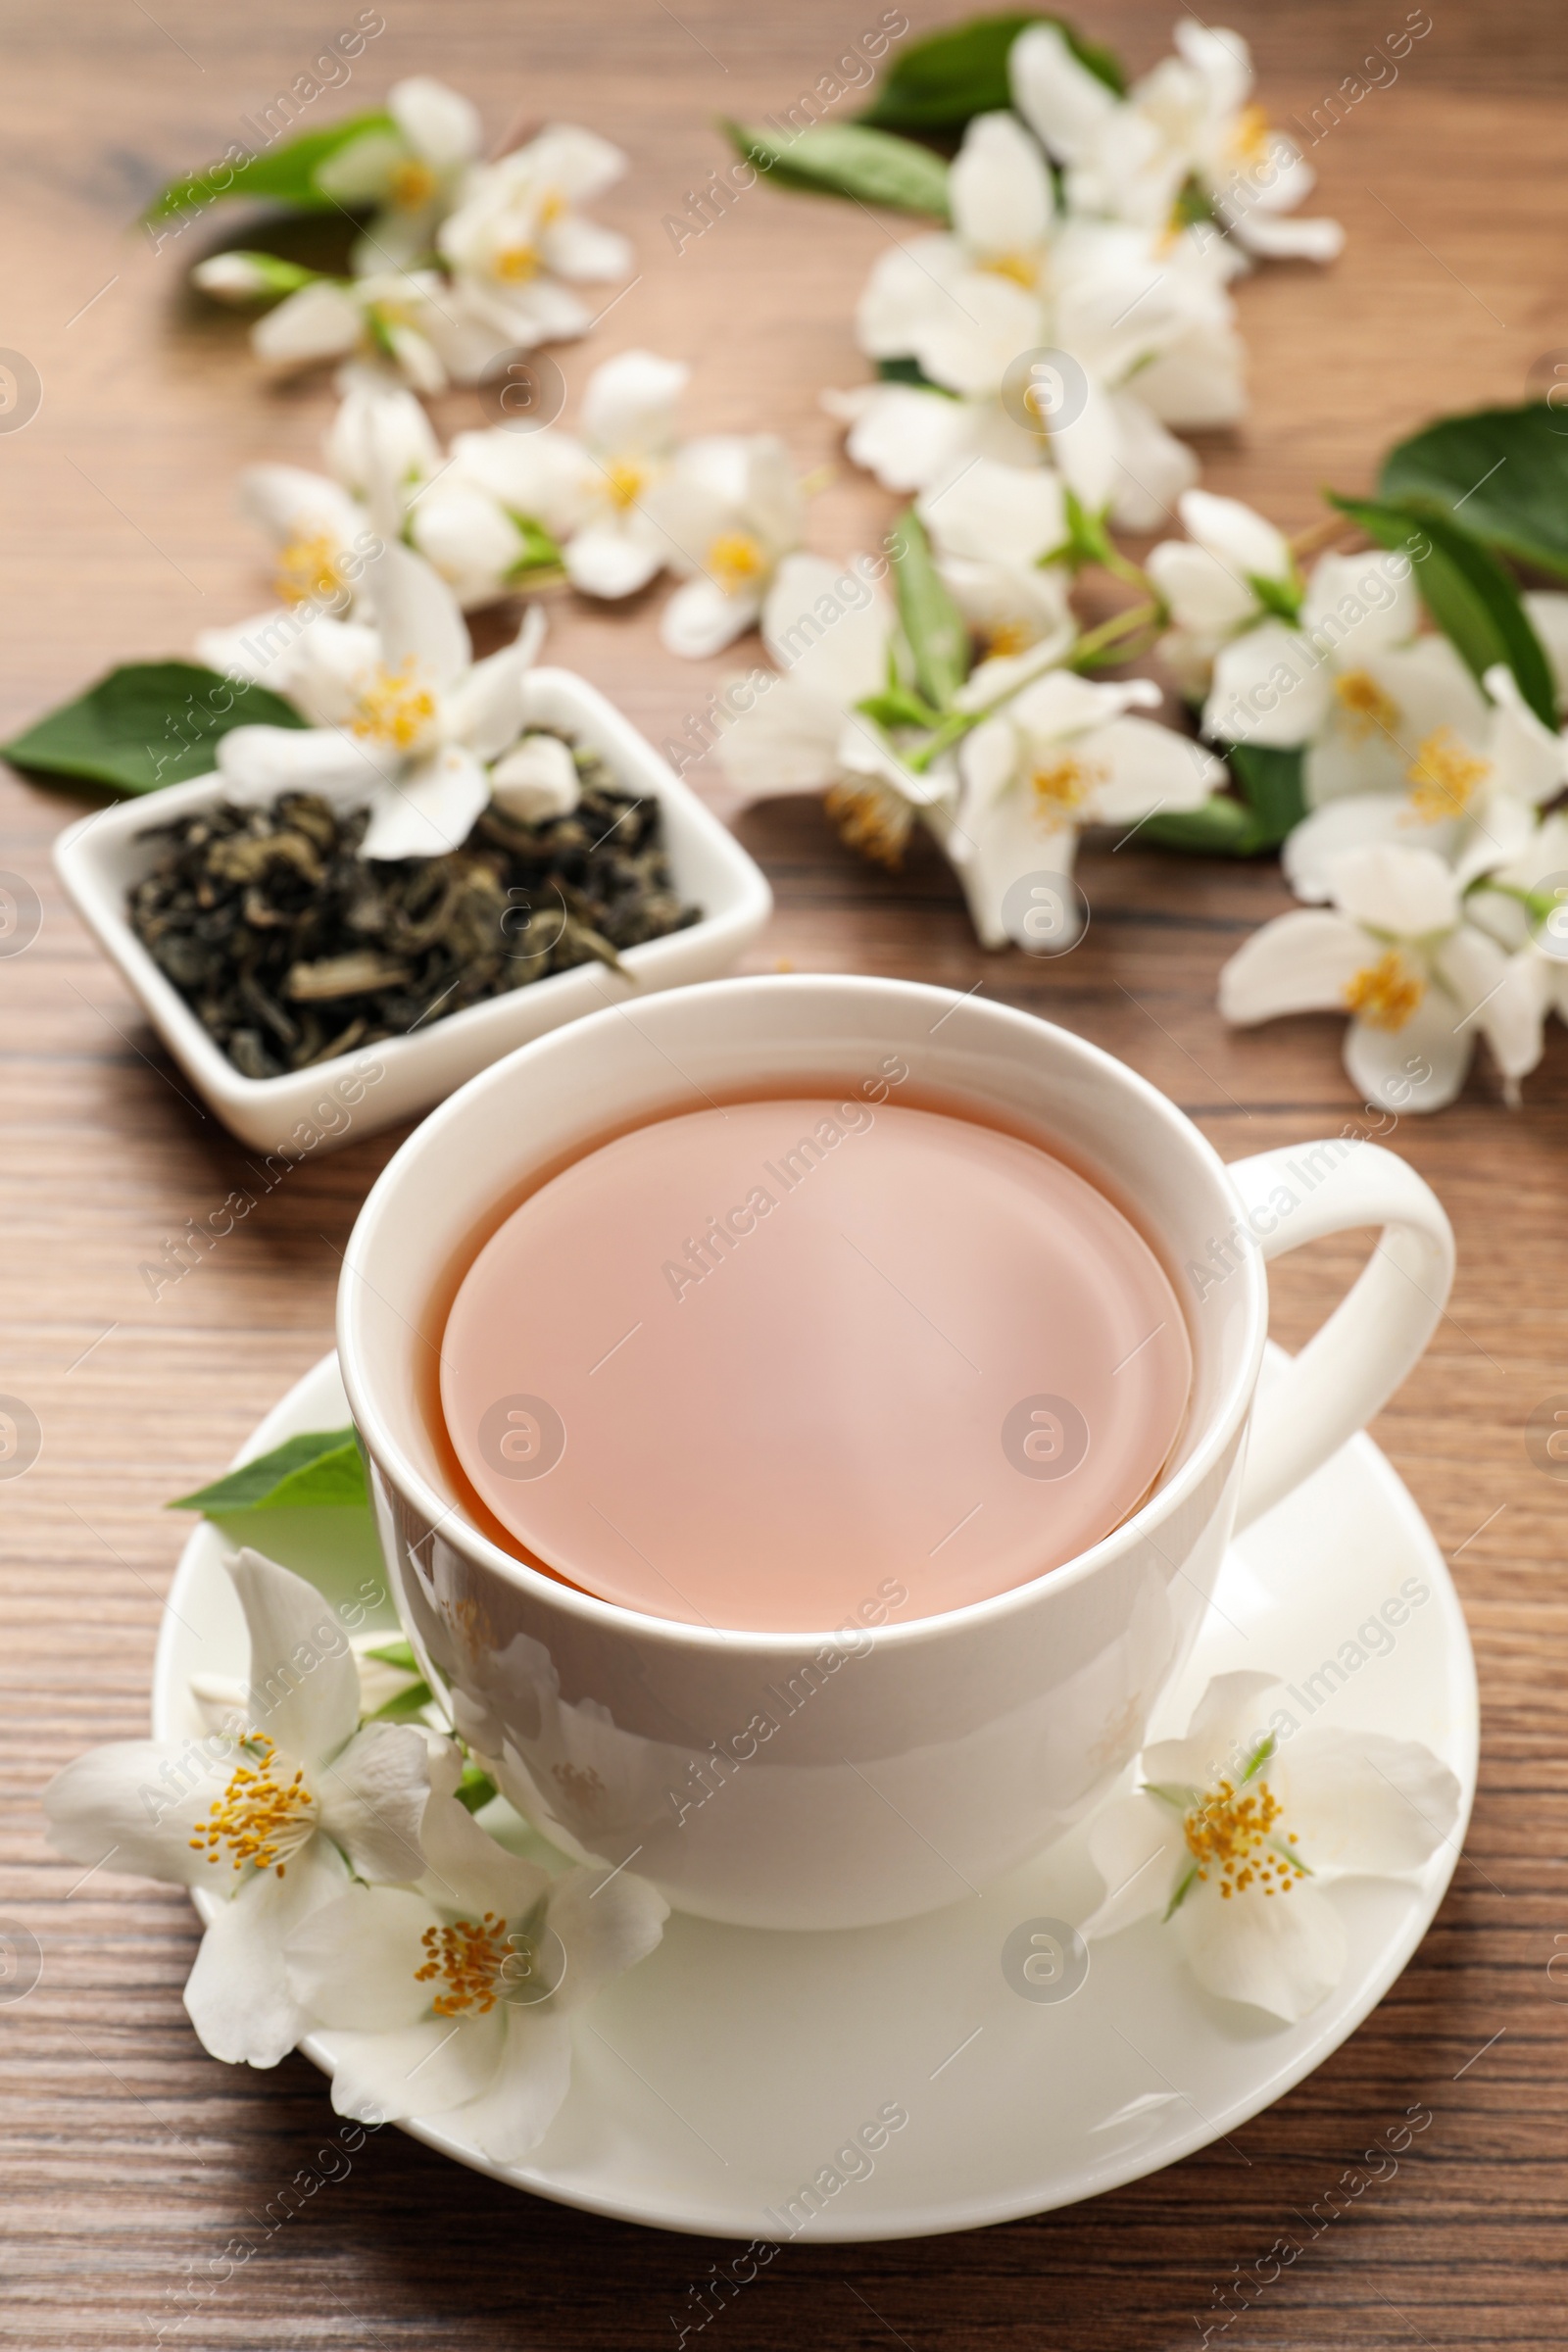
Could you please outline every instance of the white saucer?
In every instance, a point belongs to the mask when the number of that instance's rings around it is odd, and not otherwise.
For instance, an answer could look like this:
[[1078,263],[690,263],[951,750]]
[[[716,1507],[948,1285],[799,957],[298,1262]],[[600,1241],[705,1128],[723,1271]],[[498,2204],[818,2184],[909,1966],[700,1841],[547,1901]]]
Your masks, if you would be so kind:
[[[579,2018],[570,2096],[530,2163],[500,2168],[436,2122],[407,2126],[425,2144],[498,2179],[565,2204],[667,2230],[743,2238],[893,2239],[995,2224],[1069,2204],[1151,2173],[1232,2132],[1304,2078],[1351,2034],[1400,1974],[1434,1916],[1455,1866],[1477,1781],[1478,1706],[1470,1641],[1446,1567],[1412,1498],[1379,1450],[1362,1436],[1233,1547],[1195,1656],[1156,1715],[1155,1738],[1180,1732],[1210,1674],[1248,1666],[1300,1685],[1409,1577],[1429,1589],[1383,1655],[1371,1655],[1321,1707],[1325,1722],[1424,1740],[1451,1767],[1462,1788],[1459,1826],[1418,1882],[1344,1882],[1331,1892],[1348,1927],[1350,1962],[1338,1991],[1295,2029],[1204,1994],[1183,1968],[1173,1936],[1154,1919],[1094,1947],[1087,1982],[1063,2002],[1021,1998],[1002,1971],[1003,1943],[1022,1922],[1086,1918],[1101,1889],[1076,1833],[1043,1858],[947,1910],[897,1926],[814,1935],[751,1932],[673,1915],[660,1949]],[[201,1726],[187,1691],[190,1674],[243,1671],[244,1625],[220,1561],[225,1540],[205,1522],[187,1544],[170,1595],[156,1662],[155,1732],[179,1740]],[[265,1546],[343,1598],[380,1570],[368,1520],[353,1513],[271,1513]],[[264,1421],[240,1458],[270,1449],[297,1431],[344,1426],[350,1417],[333,1356],[311,1371]],[[907,2114],[874,2157],[835,2158],[887,2106]],[[797,2232],[786,2209],[826,2169],[841,2182]],[[327,2035],[302,2045],[323,2065]]]

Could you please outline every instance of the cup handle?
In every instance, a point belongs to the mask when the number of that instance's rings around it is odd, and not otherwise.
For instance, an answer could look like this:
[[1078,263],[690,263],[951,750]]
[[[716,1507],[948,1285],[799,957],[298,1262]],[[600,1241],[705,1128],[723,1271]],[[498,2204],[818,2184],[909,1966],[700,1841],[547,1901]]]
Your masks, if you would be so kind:
[[1255,1155],[1227,1166],[1243,1209],[1242,1245],[1250,1235],[1266,1262],[1311,1240],[1365,1226],[1383,1228],[1367,1264],[1331,1317],[1255,1401],[1236,1521],[1238,1534],[1283,1498],[1369,1421],[1397,1390],[1426,1348],[1449,1295],[1454,1267],[1454,1241],[1448,1218],[1433,1191],[1403,1159],[1371,1142],[1344,1138]]

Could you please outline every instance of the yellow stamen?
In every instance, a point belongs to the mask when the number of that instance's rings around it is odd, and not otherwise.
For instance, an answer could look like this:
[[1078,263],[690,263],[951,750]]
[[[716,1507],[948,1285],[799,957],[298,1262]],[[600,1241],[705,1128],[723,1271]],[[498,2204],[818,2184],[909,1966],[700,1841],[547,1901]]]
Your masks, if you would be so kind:
[[985,635],[987,658],[1006,658],[1018,655],[1029,649],[1037,641],[1026,623],[1018,619],[1000,622]]
[[338,565],[336,545],[331,535],[324,531],[312,535],[302,533],[290,539],[279,554],[274,589],[281,602],[293,605],[336,600],[342,596],[345,584]]
[[426,204],[437,191],[437,176],[429,165],[417,159],[410,158],[400,163],[392,173],[388,190],[390,201],[401,209],[415,210]]
[[826,813],[848,847],[891,871],[900,870],[913,813],[898,795],[872,784],[855,785],[840,783],[831,786],[823,799]]
[[1416,1010],[1426,992],[1426,981],[1396,950],[1389,950],[1374,963],[1357,970],[1345,991],[1346,1009],[1371,1027],[1395,1033],[1405,1026]]
[[514,1930],[498,1914],[486,1912],[481,1921],[460,1920],[448,1926],[427,1928],[420,1940],[428,1958],[415,1973],[416,1983],[443,1982],[447,1989],[432,1996],[433,2012],[441,2017],[489,2014],[511,1985],[533,1978],[537,1956],[531,1941]]
[[738,590],[759,577],[764,568],[764,556],[760,545],[755,537],[743,531],[717,533],[707,551],[706,566],[727,595],[734,595]]
[[1039,267],[1035,258],[1021,250],[991,256],[980,265],[986,272],[1008,279],[1029,291],[1035,290],[1039,279]]
[[1449,725],[1442,725],[1419,744],[1415,758],[1406,772],[1413,811],[1425,822],[1435,822],[1463,814],[1482,781],[1490,774],[1490,762],[1471,754]]
[[[1290,1890],[1302,1867],[1278,1849],[1274,1828],[1283,1808],[1263,1780],[1238,1790],[1229,1780],[1223,1780],[1185,1816],[1184,1830],[1187,1846],[1197,1865],[1200,1882],[1217,1875],[1221,1896],[1229,1898],[1255,1886],[1266,1894]],[[1293,1845],[1298,1841],[1292,1833],[1285,1841]]]
[[628,511],[638,503],[648,485],[650,477],[648,468],[629,459],[614,459],[605,468],[608,495],[612,505],[620,512]]
[[1083,806],[1096,782],[1103,780],[1103,771],[1090,767],[1072,756],[1065,756],[1053,762],[1044,763],[1031,770],[1029,781],[1036,800],[1037,811],[1052,824],[1059,823],[1066,814]]
[[1346,714],[1348,731],[1354,741],[1363,741],[1375,733],[1392,735],[1400,723],[1399,708],[1363,668],[1342,673],[1335,681],[1335,695]]
[[436,705],[430,690],[416,683],[414,659],[411,655],[395,671],[383,665],[377,667],[372,680],[362,692],[351,729],[357,736],[390,744],[405,752],[416,746],[435,716]]
[[1234,162],[1255,170],[1268,162],[1270,150],[1271,133],[1266,112],[1257,104],[1250,104],[1241,110],[1231,132],[1227,150]]
[[565,198],[558,190],[550,189],[543,192],[538,202],[537,216],[540,226],[548,226],[564,215],[567,209]]
[[501,248],[495,254],[493,265],[494,273],[499,277],[510,282],[523,282],[538,274],[542,267],[541,257],[535,247],[520,241],[515,244]]
[[287,1861],[316,1830],[315,1801],[298,1768],[289,1782],[279,1780],[273,1741],[259,1733],[244,1743],[260,1756],[255,1765],[241,1765],[235,1769],[222,1795],[215,1801],[205,1822],[198,1821],[189,1844],[215,1865],[226,1846],[236,1872],[248,1864],[284,1875]]

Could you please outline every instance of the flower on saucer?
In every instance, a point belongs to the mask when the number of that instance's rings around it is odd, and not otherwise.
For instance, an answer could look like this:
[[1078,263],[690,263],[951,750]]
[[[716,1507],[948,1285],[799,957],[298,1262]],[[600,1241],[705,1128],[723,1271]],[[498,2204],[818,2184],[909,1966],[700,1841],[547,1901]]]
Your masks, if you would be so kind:
[[[978,936],[988,948],[1008,944],[1003,905],[1012,884],[1031,874],[1056,878],[1063,910],[1077,904],[1070,883],[1079,833],[1086,824],[1133,826],[1158,811],[1198,808],[1224,780],[1224,769],[1210,754],[1168,727],[1129,713],[1159,704],[1159,690],[1148,679],[1099,684],[1064,670],[1050,670],[1017,692],[968,735],[959,754],[963,790],[948,850],[963,883]],[[1019,662],[1000,661],[980,665],[959,697],[968,709],[980,707],[1015,683]]]
[[1090,1822],[1089,1851],[1107,1887],[1102,1903],[1081,1930],[1086,1939],[1112,1935],[1151,1915],[1172,1922],[1186,1961],[1205,1990],[1296,2023],[1311,2013],[1339,1984],[1348,1956],[1345,1926],[1325,1887],[1344,1877],[1398,1877],[1420,1871],[1455,1829],[1460,1790],[1453,1775],[1427,1746],[1372,1731],[1298,1727],[1282,1703],[1271,1720],[1285,1731],[1259,1729],[1264,1694],[1281,1687],[1272,1674],[1238,1671],[1211,1679],[1183,1739],[1157,1742],[1142,1752],[1137,1792],[1111,1798]]
[[293,657],[288,694],[311,723],[303,730],[256,725],[233,728],[218,744],[219,772],[242,790],[283,792],[362,785],[372,810],[361,855],[385,859],[441,855],[461,845],[492,796],[489,765],[516,744],[523,728],[523,679],[544,636],[543,614],[530,607],[514,643],[477,663],[457,600],[431,566],[406,547],[391,543],[366,568],[366,595],[375,625],[318,616]]
[[877,862],[897,868],[917,814],[936,817],[956,797],[956,778],[950,756],[917,772],[901,758],[901,747],[911,732],[923,742],[926,731],[886,724],[867,706],[888,712],[888,697],[899,689],[895,616],[886,596],[869,582],[870,560],[859,556],[839,568],[818,556],[798,553],[785,558],[764,603],[760,632],[781,676],[759,671],[733,684],[726,699],[740,711],[718,740],[720,761],[732,783],[756,794],[826,787],[826,810],[849,845]]
[[372,219],[357,239],[352,258],[357,275],[403,269],[433,257],[436,233],[480,153],[483,134],[478,113],[467,99],[430,76],[413,76],[392,85],[385,104],[391,126],[362,131],[315,168],[315,184],[333,201],[350,208],[375,207]]
[[695,660],[712,656],[756,624],[780,561],[801,546],[806,503],[785,444],[775,435],[703,437],[686,442],[647,500],[647,512],[668,540],[664,560],[684,580],[662,611],[660,633],[666,650]]
[[[1452,863],[1461,886],[1521,855],[1535,830],[1540,807],[1554,799],[1568,780],[1568,742],[1526,706],[1510,668],[1498,663],[1486,671],[1484,695],[1465,672],[1443,681],[1442,706],[1448,712],[1409,745],[1401,794],[1382,791],[1342,795],[1317,808],[1293,831],[1281,856],[1286,875],[1298,896],[1310,902],[1330,897],[1329,874],[1340,852],[1377,842],[1403,842],[1433,848]],[[1416,699],[1417,719],[1437,716],[1432,703],[1422,711]]]
[[583,335],[594,317],[572,286],[612,281],[628,275],[634,257],[628,239],[590,220],[579,208],[610,188],[626,171],[626,156],[596,133],[573,125],[554,124],[522,147],[470,173],[462,201],[442,224],[435,242],[451,274],[436,337],[448,371],[459,382],[474,382],[501,352]]
[[43,1797],[52,1844],[72,1860],[208,1889],[227,1897],[207,1930],[183,1997],[196,2031],[212,2054],[230,2063],[275,2066],[305,2031],[304,2016],[286,1982],[281,1948],[290,1932],[359,1879],[394,1883],[416,1880],[426,1866],[419,1838],[431,1789],[427,1734],[412,1727],[361,1723],[360,1678],[347,1642],[318,1592],[282,1567],[248,1548],[226,1562],[249,1629],[250,1662],[242,1728],[185,1743],[134,1740],[92,1750],[58,1773]]
[[1215,657],[1223,645],[1271,614],[1294,622],[1305,593],[1289,544],[1273,524],[1241,502],[1194,489],[1181,494],[1178,509],[1188,539],[1162,541],[1151,551],[1145,566],[1168,613],[1169,625],[1154,650],[1174,674],[1183,693],[1196,701],[1208,692]]
[[915,504],[939,569],[962,615],[988,656],[1015,655],[1047,642],[1057,644],[1072,625],[1067,598],[1070,534],[1065,484],[1049,466],[1029,471],[978,457],[925,490]]
[[1350,1015],[1344,1048],[1346,1069],[1367,1103],[1425,1111],[1441,1108],[1459,1094],[1479,1036],[1485,1036],[1504,1080],[1506,1099],[1517,1102],[1519,1079],[1535,1067],[1543,1051],[1543,1001],[1528,950],[1510,953],[1472,917],[1454,871],[1434,850],[1384,843],[1341,852],[1327,862],[1323,878],[1331,906],[1297,909],[1264,924],[1228,961],[1219,975],[1218,1009],[1232,1024],[1252,1025],[1289,1013],[1333,1009]]
[[498,2162],[520,2162],[540,2141],[568,2092],[571,2061],[571,2016],[611,1979],[642,1961],[659,1944],[669,1906],[651,1885],[627,1872],[574,1866],[554,1877],[500,1845],[450,1794],[437,1793],[428,1805],[422,1840],[428,1868],[416,1888],[356,1886],[312,1913],[289,1942],[286,1961],[291,1993],[309,2019],[328,2029],[335,2111],[366,2121],[440,2116]]

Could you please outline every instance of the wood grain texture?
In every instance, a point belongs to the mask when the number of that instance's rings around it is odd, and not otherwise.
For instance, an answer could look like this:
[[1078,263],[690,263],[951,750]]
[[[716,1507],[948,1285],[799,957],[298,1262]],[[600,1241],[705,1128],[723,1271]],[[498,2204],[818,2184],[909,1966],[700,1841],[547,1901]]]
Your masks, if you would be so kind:
[[[504,2192],[389,2132],[270,2235],[255,2221],[332,2129],[323,2082],[298,2059],[267,2078],[224,2070],[199,2052],[178,2001],[196,1935],[181,1895],[101,1874],[82,1889],[43,1844],[36,1796],[49,1773],[88,1743],[142,1732],[160,1604],[183,1532],[160,1507],[218,1469],[278,1394],[328,1345],[338,1250],[394,1137],[301,1164],[183,1283],[151,1300],[137,1267],[247,1179],[240,1150],[197,1109],[58,896],[47,845],[79,802],[5,778],[0,862],[36,885],[45,916],[34,945],[0,964],[1,1386],[39,1414],[43,1457],[5,1497],[0,1628],[0,1911],[38,1936],[44,1975],[27,1999],[0,2006],[0,2340],[33,2348],[394,2346],[420,2352],[662,2345],[716,2247],[617,2227]],[[1559,1029],[1516,1114],[1481,1066],[1458,1106],[1396,1137],[1454,1216],[1462,1254],[1450,1317],[1378,1433],[1454,1561],[1481,1662],[1483,1783],[1466,1858],[1426,1944],[1370,2023],[1303,2086],[1216,2150],[1074,2212],[966,2236],[869,2249],[792,2248],[712,2326],[724,2346],[1041,2346],[1122,2352],[1195,2343],[1197,2314],[1413,2101],[1433,2109],[1433,2128],[1221,2340],[1245,2348],[1562,2343],[1568,2028],[1547,1964],[1568,1942],[1568,1606],[1561,1580],[1564,1491],[1531,1468],[1521,1431],[1531,1407],[1568,1383],[1563,1363],[1568,1043]],[[197,627],[253,612],[267,596],[259,551],[230,511],[235,467],[263,456],[312,462],[329,404],[324,386],[265,390],[234,322],[196,313],[180,285],[209,222],[156,252],[123,225],[157,183],[212,155],[357,12],[74,0],[47,12],[9,0],[1,170],[8,227],[4,338],[41,370],[44,406],[26,431],[0,437],[6,733],[117,660],[184,651]],[[1434,29],[1311,153],[1349,248],[1333,271],[1278,269],[1240,290],[1254,389],[1251,420],[1204,449],[1206,479],[1302,526],[1322,482],[1361,487],[1387,438],[1435,411],[1519,396],[1537,355],[1567,342],[1568,190],[1562,134],[1568,36],[1553,1],[1433,0]],[[489,122],[588,118],[636,159],[604,214],[636,235],[643,275],[587,343],[560,355],[572,387],[601,357],[639,342],[693,362],[692,425],[782,429],[804,467],[834,457],[817,388],[859,377],[848,321],[885,220],[760,189],[679,255],[660,223],[723,157],[711,119],[788,104],[878,12],[836,0],[766,12],[705,1],[390,1],[341,104],[372,103],[398,74],[434,70],[481,98]],[[1335,1130],[1356,1110],[1327,1019],[1228,1036],[1212,1009],[1218,962],[1284,896],[1275,873],[1100,852],[1086,862],[1094,927],[1059,965],[977,953],[947,871],[923,855],[896,881],[852,861],[810,806],[772,806],[738,820],[779,897],[753,967],[859,970],[939,981],[1046,1013],[1124,1056],[1186,1107],[1228,1156]],[[615,618],[556,599],[554,654],[609,688],[657,741],[680,733],[728,665],[677,665],[657,649],[657,593]],[[1406,11],[1341,0],[1288,12],[1251,1],[1229,14],[1254,44],[1271,112],[1303,122]],[[1344,1243],[1304,1252],[1278,1268],[1276,1331],[1297,1345],[1354,1267]],[[846,553],[882,527],[891,503],[841,466],[812,521],[817,546]],[[1104,0],[1088,23],[1142,67],[1165,46],[1167,7]],[[259,2250],[223,2281],[207,2265],[244,2228]],[[476,420],[467,395],[441,404],[444,428]],[[919,25],[957,12],[908,0]]]

